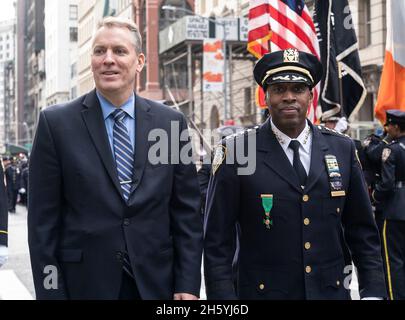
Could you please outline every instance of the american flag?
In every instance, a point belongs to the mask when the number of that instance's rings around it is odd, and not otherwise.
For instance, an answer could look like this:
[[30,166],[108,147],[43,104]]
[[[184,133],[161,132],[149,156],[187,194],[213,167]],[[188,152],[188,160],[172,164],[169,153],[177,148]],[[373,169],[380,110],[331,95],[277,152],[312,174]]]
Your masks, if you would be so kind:
[[[248,49],[255,57],[259,58],[268,52],[291,48],[295,48],[301,51],[312,53],[320,59],[320,51],[317,36],[312,18],[303,0],[250,0],[249,17]],[[308,117],[312,122],[316,123],[320,115],[321,110],[318,107],[319,85],[314,90],[314,100],[313,104],[308,111]],[[270,39],[270,48],[268,43]]]

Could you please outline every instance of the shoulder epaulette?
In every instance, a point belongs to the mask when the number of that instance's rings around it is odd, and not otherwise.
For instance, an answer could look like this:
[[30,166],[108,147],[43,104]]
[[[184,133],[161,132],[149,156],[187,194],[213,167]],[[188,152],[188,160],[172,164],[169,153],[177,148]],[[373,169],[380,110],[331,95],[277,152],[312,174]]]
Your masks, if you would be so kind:
[[318,125],[317,127],[322,133],[327,134],[343,137],[345,137],[351,139],[351,137],[345,134],[339,132],[335,130],[328,128],[324,126]]
[[235,139],[244,136],[252,134],[256,134],[257,133],[260,126],[255,126],[255,127],[243,130],[239,132],[228,136],[224,139],[225,141]]

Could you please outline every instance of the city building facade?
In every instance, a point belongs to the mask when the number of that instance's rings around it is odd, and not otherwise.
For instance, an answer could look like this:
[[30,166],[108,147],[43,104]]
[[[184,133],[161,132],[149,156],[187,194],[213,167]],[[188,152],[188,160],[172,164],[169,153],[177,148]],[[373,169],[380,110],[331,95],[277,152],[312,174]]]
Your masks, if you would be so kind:
[[77,86],[76,79],[75,61],[72,61],[77,54],[77,38],[78,0],[62,0],[57,1],[51,0],[45,0],[45,30],[46,82],[46,105],[48,106],[65,102],[69,100],[76,95],[75,91]]
[[15,19],[0,22],[0,153],[5,152],[5,144],[13,142],[15,137],[10,134],[16,122],[14,90],[15,85],[14,80],[14,61],[15,45],[14,41],[15,37]]

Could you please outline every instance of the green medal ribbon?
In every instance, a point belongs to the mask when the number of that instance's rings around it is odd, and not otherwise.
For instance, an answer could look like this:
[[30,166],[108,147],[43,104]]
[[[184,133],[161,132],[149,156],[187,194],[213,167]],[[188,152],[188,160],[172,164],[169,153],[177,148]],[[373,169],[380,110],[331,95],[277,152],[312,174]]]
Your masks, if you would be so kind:
[[268,230],[269,228],[270,230],[270,226],[273,226],[273,221],[270,215],[271,210],[273,206],[273,195],[269,194],[262,194],[261,197],[262,201],[262,205],[264,209],[265,213],[265,219],[264,217],[263,222]]

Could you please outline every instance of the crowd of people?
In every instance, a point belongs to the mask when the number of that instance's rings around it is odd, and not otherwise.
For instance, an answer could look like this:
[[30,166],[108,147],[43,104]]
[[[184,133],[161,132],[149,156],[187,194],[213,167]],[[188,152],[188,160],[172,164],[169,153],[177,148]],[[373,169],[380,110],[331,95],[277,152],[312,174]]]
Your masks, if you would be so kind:
[[3,156],[2,159],[3,163],[5,180],[7,193],[8,203],[8,212],[13,214],[16,213],[16,205],[19,204],[25,206],[27,205],[28,177],[29,170],[28,165],[29,163],[27,155],[23,154],[12,156]]

